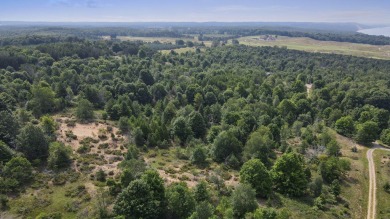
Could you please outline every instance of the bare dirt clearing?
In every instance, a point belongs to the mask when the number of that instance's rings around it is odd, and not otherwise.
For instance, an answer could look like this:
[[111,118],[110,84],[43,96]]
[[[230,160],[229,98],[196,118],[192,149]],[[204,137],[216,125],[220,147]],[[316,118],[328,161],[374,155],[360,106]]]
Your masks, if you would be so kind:
[[100,169],[101,169],[107,174],[114,176],[119,173],[118,165],[123,158],[123,154],[126,153],[127,148],[123,145],[127,140],[125,136],[122,136],[117,128],[105,123],[96,122],[85,124],[76,123],[73,118],[65,117],[60,117],[55,120],[59,123],[58,140],[68,145],[70,145],[76,158],[73,166],[77,172],[88,170],[85,172],[95,172]]
[[172,149],[164,149],[152,150],[147,153],[143,155],[145,161],[149,167],[156,169],[164,180],[166,184],[170,184],[176,182],[185,182],[189,187],[193,187],[197,185],[200,181],[204,180],[209,181],[213,179],[219,179],[223,181],[226,186],[234,186],[238,184],[238,172],[230,170],[225,170],[222,166],[210,161],[208,165],[203,168],[200,168],[194,165],[188,160],[178,159],[175,154],[175,149],[171,148]]

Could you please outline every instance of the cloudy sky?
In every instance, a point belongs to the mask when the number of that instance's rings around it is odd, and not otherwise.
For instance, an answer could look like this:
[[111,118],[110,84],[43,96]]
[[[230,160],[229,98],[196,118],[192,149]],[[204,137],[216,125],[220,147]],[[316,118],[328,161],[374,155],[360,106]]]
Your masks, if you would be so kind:
[[164,21],[195,21],[199,22],[216,21],[232,22],[237,21],[258,21],[333,22],[351,22],[385,24],[390,22],[390,0],[266,0],[153,0],[0,0],[0,21],[32,21],[75,22],[79,21],[90,22],[121,22]]

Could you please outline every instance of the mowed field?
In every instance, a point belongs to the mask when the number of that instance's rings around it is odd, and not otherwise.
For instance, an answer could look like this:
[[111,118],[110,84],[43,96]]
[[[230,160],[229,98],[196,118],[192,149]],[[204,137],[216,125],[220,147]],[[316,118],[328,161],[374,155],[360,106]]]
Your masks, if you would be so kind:
[[330,53],[348,55],[380,59],[385,59],[390,60],[390,45],[382,46],[371,45],[365,44],[361,44],[344,42],[326,41],[321,41],[303,37],[288,37],[278,36],[276,40],[272,41],[266,41],[259,38],[262,36],[250,36],[246,37],[242,37],[238,39],[241,44],[251,46],[285,46],[289,49],[300,50],[311,52]]
[[390,204],[390,193],[386,192],[384,188],[382,187],[384,186],[386,182],[390,183],[390,152],[388,151],[379,150],[375,150],[374,155],[374,159],[376,172],[377,182],[377,214],[376,212],[377,218],[389,218],[390,216],[390,210],[389,208]]
[[[153,42],[158,41],[162,43],[170,43],[175,44],[176,40],[191,41],[196,42],[200,42],[196,36],[193,37],[195,38],[181,38],[163,37],[142,37],[124,36],[118,36],[117,39],[124,41],[136,41]],[[212,42],[210,41],[203,41],[206,46],[210,47]]]
[[173,45],[176,41],[177,40],[192,41],[197,41],[197,39],[195,38],[180,38],[162,37],[142,37],[124,36],[117,36],[117,39],[124,41],[136,41],[153,42],[158,41],[162,43],[173,43]]

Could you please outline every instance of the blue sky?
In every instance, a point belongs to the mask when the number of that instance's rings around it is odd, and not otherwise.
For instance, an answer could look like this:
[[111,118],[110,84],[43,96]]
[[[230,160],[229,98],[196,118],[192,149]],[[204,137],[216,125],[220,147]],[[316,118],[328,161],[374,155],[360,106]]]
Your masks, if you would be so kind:
[[350,22],[390,24],[390,0],[266,0],[152,0],[0,0],[0,21],[50,21],[57,22],[66,21],[75,22],[79,21],[90,22],[127,22],[158,21],[162,22],[173,21],[195,21],[199,22],[214,21],[223,21],[227,22],[240,21],[258,21],[331,22]]

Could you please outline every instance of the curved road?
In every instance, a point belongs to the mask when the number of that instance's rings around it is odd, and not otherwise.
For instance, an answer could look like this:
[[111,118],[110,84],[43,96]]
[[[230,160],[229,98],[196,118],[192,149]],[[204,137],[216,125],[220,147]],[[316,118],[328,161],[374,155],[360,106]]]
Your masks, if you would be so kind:
[[367,219],[375,219],[376,213],[376,189],[377,191],[376,184],[376,179],[375,164],[373,158],[373,152],[377,149],[385,150],[390,151],[390,149],[385,148],[376,143],[375,142],[373,148],[372,148],[367,151],[367,157],[369,168],[369,195],[367,213]]

